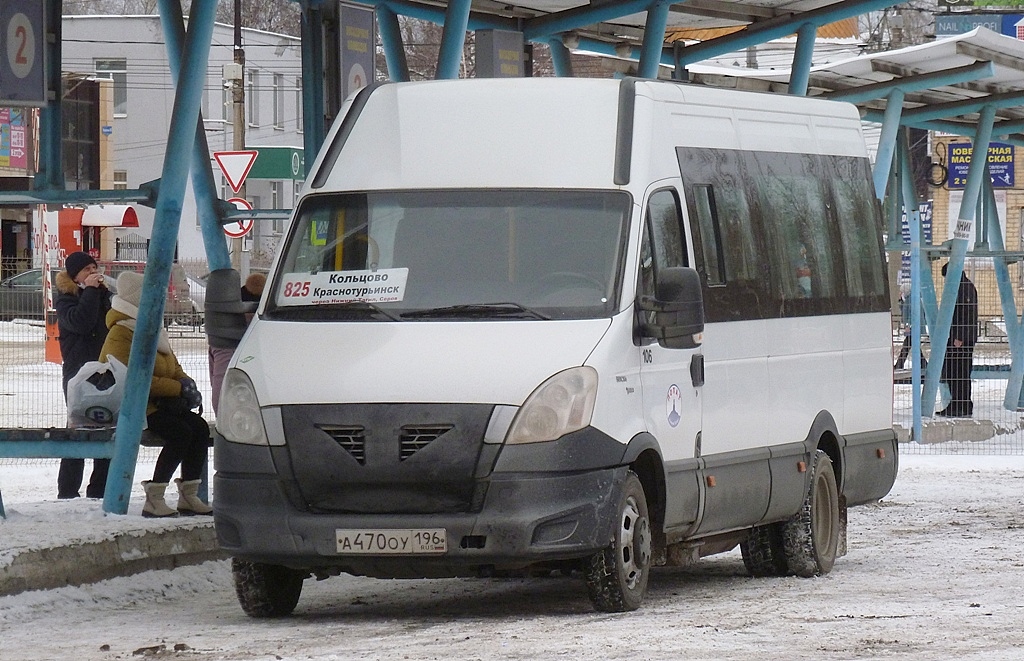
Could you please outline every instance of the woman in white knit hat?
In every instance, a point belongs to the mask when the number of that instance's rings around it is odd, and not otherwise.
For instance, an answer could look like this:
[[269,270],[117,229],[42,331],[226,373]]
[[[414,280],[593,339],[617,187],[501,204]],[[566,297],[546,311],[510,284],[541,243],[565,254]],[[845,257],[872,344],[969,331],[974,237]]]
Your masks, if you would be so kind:
[[[147,411],[147,428],[163,439],[163,446],[156,463],[152,480],[142,482],[146,495],[146,500],[142,513],[144,517],[165,517],[181,515],[212,514],[212,508],[198,497],[198,490],[206,464],[210,433],[209,426],[203,418],[191,410],[201,407],[202,399],[194,380],[185,373],[171,349],[166,333],[161,329],[150,389]],[[143,282],[142,273],[127,271],[117,277],[117,294],[113,297],[106,321],[109,332],[100,354],[100,360],[106,362],[109,355],[127,365],[135,328]],[[165,489],[180,464],[182,477],[175,481],[178,487],[177,509],[170,508],[165,501]]]

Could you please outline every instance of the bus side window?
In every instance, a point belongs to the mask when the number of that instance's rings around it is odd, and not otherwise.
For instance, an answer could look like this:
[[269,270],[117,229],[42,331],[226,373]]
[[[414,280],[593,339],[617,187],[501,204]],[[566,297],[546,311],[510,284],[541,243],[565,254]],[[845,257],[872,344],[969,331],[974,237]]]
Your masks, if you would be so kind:
[[693,188],[697,221],[697,227],[700,234],[700,243],[702,247],[703,259],[708,285],[725,285],[725,269],[722,239],[714,188],[709,184],[695,184]]
[[689,266],[682,228],[682,217],[678,197],[673,189],[663,189],[651,194],[647,206],[647,225],[651,240],[654,265],[656,270],[668,267]]

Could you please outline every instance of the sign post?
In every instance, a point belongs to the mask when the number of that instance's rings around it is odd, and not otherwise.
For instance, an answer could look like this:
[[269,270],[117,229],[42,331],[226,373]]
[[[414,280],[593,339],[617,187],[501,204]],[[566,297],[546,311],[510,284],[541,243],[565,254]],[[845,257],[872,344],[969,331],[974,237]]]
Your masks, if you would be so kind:
[[[238,206],[237,199],[247,206],[239,208],[252,208],[245,200],[244,183],[259,153],[257,150],[247,150],[240,148],[235,151],[214,152],[213,155],[233,191],[242,196],[231,200]],[[231,243],[232,265],[245,276],[248,272],[248,256],[244,248],[241,238],[235,238]],[[244,130],[244,122],[239,126],[241,104],[236,104],[236,132],[235,141],[236,145],[244,145],[244,138],[240,136],[239,132]]]

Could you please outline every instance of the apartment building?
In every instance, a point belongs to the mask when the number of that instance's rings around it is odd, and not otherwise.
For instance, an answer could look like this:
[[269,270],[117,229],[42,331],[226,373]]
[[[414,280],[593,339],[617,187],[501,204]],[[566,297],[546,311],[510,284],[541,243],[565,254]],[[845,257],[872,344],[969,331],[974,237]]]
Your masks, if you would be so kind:
[[[100,129],[109,142],[109,180],[101,181],[101,188],[133,188],[160,177],[175,93],[159,16],[121,16],[93,15],[63,17],[63,72],[112,80],[112,119]],[[245,144],[248,149],[273,148],[266,151],[281,153],[293,148],[302,155],[302,84],[300,38],[243,28],[245,104]],[[223,66],[234,61],[233,26],[217,23],[214,31],[201,110],[210,151],[233,150],[234,136],[231,82],[224,79]],[[303,169],[260,167],[260,177],[246,180],[246,198],[254,208],[291,208],[303,176]],[[190,184],[184,200],[178,243],[178,257],[183,260],[205,259],[205,250]],[[256,263],[272,256],[285,221],[258,221],[246,246]],[[154,210],[138,206],[139,228],[104,230],[127,234],[134,231],[148,237],[152,229]],[[222,199],[235,196],[211,156]]]

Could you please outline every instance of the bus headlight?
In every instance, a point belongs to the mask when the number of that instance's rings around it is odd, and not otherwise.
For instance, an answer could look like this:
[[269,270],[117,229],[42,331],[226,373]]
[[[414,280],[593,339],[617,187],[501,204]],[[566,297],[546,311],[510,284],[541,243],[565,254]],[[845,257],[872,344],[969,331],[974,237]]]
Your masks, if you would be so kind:
[[509,430],[506,442],[512,444],[543,442],[555,440],[567,434],[587,427],[591,421],[597,394],[598,377],[596,370],[590,367],[575,367],[553,375],[532,392],[516,415]]
[[222,387],[216,424],[218,432],[227,440],[232,442],[255,445],[270,445],[268,440],[255,390],[246,374],[238,369],[230,369],[226,373]]

